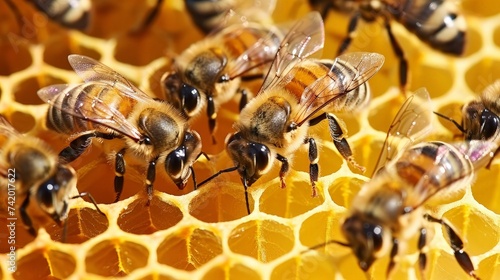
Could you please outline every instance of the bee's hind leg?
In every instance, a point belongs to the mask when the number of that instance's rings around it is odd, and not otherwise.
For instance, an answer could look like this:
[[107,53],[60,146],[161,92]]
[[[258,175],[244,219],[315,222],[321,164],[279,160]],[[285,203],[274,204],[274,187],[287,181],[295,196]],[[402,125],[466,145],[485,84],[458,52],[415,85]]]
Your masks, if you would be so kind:
[[463,249],[463,244],[464,246],[462,239],[458,235],[452,228],[451,226],[447,224],[444,220],[433,217],[425,213],[424,218],[429,221],[441,224],[445,229],[446,234],[448,235],[451,249],[454,251],[454,255],[456,260],[463,270],[469,275],[475,279],[479,279],[479,277],[475,274],[474,270],[474,266],[471,259],[467,253]]
[[110,140],[115,138],[115,135],[106,133],[97,132],[91,131],[93,132],[86,133],[79,136],[75,139],[70,142],[69,146],[63,149],[59,154],[59,158],[65,163],[69,163],[77,159],[87,148],[91,143],[91,138],[100,138]]
[[387,31],[390,41],[393,50],[399,61],[399,70],[400,90],[404,93],[406,93],[406,90],[408,82],[408,62],[407,58],[406,58],[403,50],[400,45],[397,41],[393,33],[390,25],[390,21],[389,19],[385,19],[385,28]]
[[312,138],[308,138],[305,142],[309,144],[309,150],[308,154],[310,163],[310,171],[309,169],[310,178],[312,189],[312,197],[316,197],[317,196],[317,192],[316,183],[318,181],[319,173],[318,158],[319,160],[317,145],[316,146],[316,141]]
[[21,218],[23,222],[27,228],[28,232],[33,236],[35,236],[37,235],[35,229],[34,229],[32,221],[28,214],[27,215],[26,208],[28,207],[30,199],[30,195],[28,192],[27,195],[19,209],[21,217]]

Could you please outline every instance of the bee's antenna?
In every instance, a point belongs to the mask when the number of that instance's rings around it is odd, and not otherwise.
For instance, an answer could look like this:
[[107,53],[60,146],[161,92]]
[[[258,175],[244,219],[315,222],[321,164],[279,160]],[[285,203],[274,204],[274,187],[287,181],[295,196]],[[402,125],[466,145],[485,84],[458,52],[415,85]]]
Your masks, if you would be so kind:
[[71,199],[82,198],[83,200],[83,197],[88,197],[91,201],[91,202],[95,207],[98,213],[104,216],[106,216],[100,209],[97,204],[95,200],[91,194],[87,192],[83,192],[78,195],[71,197]]
[[326,246],[330,244],[337,244],[344,247],[352,247],[352,245],[347,243],[336,240],[330,240],[323,243],[318,244],[314,246],[310,247],[307,249],[301,252],[300,254],[303,254],[309,251],[318,249]]
[[225,169],[220,170],[216,173],[206,179],[200,183],[199,183],[197,187],[201,187],[203,185],[207,183],[213,179],[224,173],[232,172],[233,171],[237,170],[239,166],[237,164],[236,166]]
[[463,127],[463,126],[458,123],[453,119],[447,116],[434,111],[433,112],[433,113],[442,118],[453,123],[461,132],[465,134],[466,132],[466,131]]

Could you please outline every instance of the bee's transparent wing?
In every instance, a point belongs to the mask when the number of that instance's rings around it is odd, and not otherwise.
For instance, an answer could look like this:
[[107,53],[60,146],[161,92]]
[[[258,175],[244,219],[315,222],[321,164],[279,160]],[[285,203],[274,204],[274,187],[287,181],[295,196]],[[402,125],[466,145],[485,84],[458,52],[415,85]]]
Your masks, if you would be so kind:
[[[106,91],[112,91],[114,88],[108,84],[99,82],[88,82],[84,84],[65,84],[53,85],[43,88],[38,91],[38,95],[42,100],[60,110],[75,117],[97,124],[102,125],[116,131],[137,141],[141,140],[143,137],[134,124],[131,124],[121,112],[105,103],[104,101],[87,92],[86,89],[91,88]],[[63,96],[71,96],[71,100],[78,99],[72,104],[63,104],[63,102],[57,102],[58,99],[63,98]]]
[[333,61],[329,72],[324,76],[305,88],[304,92],[301,97],[299,105],[300,109],[295,117],[295,121],[299,126],[306,122],[309,118],[336,99],[357,88],[371,78],[375,73],[379,71],[385,60],[384,56],[376,53],[359,52],[355,52],[342,55],[338,57]]
[[135,86],[127,79],[109,67],[92,58],[86,56],[73,54],[68,56],[68,61],[76,73],[86,82],[99,82],[104,83],[116,89],[128,97],[140,101],[151,98]]
[[386,138],[374,170],[374,175],[385,166],[387,162],[395,158],[398,153],[405,150],[410,145],[421,140],[424,137],[432,130],[432,105],[428,91],[424,88],[420,88],[412,95],[408,97],[396,115],[388,130]]
[[286,84],[288,80],[292,78],[292,76],[287,77],[287,74],[292,70],[294,65],[309,56],[323,48],[324,42],[324,27],[322,19],[319,13],[315,12],[311,12],[296,22],[284,38],[276,54],[269,70],[259,91],[260,94],[269,88],[277,86],[279,84]]

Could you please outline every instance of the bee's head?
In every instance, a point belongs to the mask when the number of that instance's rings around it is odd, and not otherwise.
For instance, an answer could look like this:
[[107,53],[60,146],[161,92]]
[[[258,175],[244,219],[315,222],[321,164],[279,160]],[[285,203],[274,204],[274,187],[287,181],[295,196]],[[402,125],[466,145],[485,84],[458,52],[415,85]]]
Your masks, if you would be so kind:
[[53,175],[39,185],[36,191],[36,199],[43,211],[44,211],[52,217],[54,221],[60,224],[67,218],[69,210],[68,205],[68,201],[70,198],[71,189],[76,185],[76,176],[73,169],[60,165],[58,165]]
[[162,81],[162,87],[166,100],[176,108],[182,112],[186,117],[190,118],[198,114],[204,105],[204,102],[200,90],[189,83],[183,81],[179,74],[176,72],[166,72],[161,79]]
[[342,226],[342,231],[359,262],[359,265],[363,271],[367,271],[378,257],[383,254],[383,249],[386,242],[390,242],[390,236],[384,231],[384,227],[375,221],[368,219],[363,213],[355,213],[345,220]]
[[198,133],[194,131],[189,131],[185,133],[183,142],[180,146],[166,156],[164,164],[166,171],[177,186],[181,190],[185,188],[187,181],[192,173],[192,166],[201,152],[201,139]]
[[468,140],[486,140],[490,139],[498,134],[498,130],[500,126],[500,120],[499,116],[494,113],[487,108],[485,108],[484,104],[480,102],[473,101],[464,107],[463,112],[463,126],[466,133],[465,137]]
[[252,142],[248,140],[239,132],[227,136],[229,137],[226,140],[226,150],[231,158],[238,167],[238,171],[243,181],[249,186],[253,184],[258,179],[269,170],[272,165],[272,154],[268,147],[260,143]]

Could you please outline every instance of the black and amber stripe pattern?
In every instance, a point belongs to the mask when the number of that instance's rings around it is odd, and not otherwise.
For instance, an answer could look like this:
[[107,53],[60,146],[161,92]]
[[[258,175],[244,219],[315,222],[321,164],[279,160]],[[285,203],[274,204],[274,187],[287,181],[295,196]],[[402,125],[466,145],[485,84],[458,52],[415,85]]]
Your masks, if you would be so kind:
[[[318,107],[329,101],[335,96],[335,100],[324,109],[331,112],[346,112],[353,111],[362,107],[367,104],[370,99],[370,91],[367,81],[359,85],[346,84],[342,81],[353,81],[360,73],[355,67],[347,62],[340,59],[332,60],[308,60],[306,59],[297,64],[291,72],[292,79],[283,87],[296,97],[299,102],[306,88],[311,88],[318,97],[312,105],[312,107]],[[348,91],[349,87],[354,89]]]
[[459,13],[455,4],[448,0],[408,0],[402,2],[396,7],[390,7],[389,9],[395,19],[406,27],[410,31],[418,36],[420,40],[428,44],[435,49],[450,54],[459,55],[463,53],[465,45],[466,35],[466,23],[464,17]]
[[[92,120],[107,118],[112,119],[115,113],[121,113],[126,119],[133,110],[137,101],[131,98],[128,98],[116,89],[98,82],[88,82],[81,84],[71,85],[64,89],[64,91],[56,95],[52,101],[47,114],[47,127],[59,133],[68,134],[95,130],[96,131],[105,132],[110,131],[105,127]],[[100,106],[96,106],[96,102],[106,105],[106,109]]]

